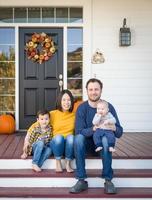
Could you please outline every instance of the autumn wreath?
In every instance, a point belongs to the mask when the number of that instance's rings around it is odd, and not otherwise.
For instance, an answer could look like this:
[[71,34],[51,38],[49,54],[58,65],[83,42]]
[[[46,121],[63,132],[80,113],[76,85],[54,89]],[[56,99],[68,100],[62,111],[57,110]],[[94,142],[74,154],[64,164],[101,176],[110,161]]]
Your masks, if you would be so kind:
[[44,62],[44,61],[48,61],[52,56],[55,53],[56,49],[53,41],[51,37],[49,37],[46,33],[42,32],[43,33],[34,33],[31,37],[31,38],[26,44],[26,45],[25,49],[27,53],[28,59],[34,61],[34,62],[38,62],[40,64]]

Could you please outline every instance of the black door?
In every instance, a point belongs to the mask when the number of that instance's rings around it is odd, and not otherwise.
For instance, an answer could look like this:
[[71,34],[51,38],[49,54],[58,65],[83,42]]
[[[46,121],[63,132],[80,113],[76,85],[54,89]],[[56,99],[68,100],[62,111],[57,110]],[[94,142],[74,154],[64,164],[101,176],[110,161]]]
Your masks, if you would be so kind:
[[[59,90],[59,76],[62,80],[63,68],[63,28],[20,28],[19,33],[19,129],[27,129],[36,119],[36,115],[37,111],[44,108],[50,110],[55,109],[56,100]],[[27,55],[25,51],[25,45],[27,41],[31,40],[31,36],[35,33],[41,33],[43,32],[53,39],[56,47],[56,51],[54,55],[49,60],[44,62],[41,64],[28,59]]]

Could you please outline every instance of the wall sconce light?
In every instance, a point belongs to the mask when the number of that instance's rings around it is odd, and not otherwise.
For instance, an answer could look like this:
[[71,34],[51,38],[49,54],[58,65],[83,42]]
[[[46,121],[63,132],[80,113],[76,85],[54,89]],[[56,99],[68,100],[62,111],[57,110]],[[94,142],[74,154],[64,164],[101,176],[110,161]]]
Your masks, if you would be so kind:
[[92,57],[92,63],[94,64],[98,64],[106,62],[105,61],[104,57],[102,53],[99,49],[96,49],[96,50]]
[[124,27],[120,28],[120,46],[130,46],[131,44],[131,35],[130,28],[127,28],[126,23],[126,18],[124,18],[123,22],[123,26]]

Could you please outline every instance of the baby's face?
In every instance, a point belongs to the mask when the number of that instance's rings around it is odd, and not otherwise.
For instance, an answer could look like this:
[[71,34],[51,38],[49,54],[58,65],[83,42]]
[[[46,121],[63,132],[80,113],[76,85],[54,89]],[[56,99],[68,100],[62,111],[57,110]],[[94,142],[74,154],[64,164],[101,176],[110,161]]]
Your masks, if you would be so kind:
[[99,103],[97,106],[97,113],[103,115],[101,116],[105,116],[108,112],[108,108],[107,105],[103,103]]
[[37,120],[39,123],[41,127],[41,128],[45,128],[49,123],[50,119],[48,114],[44,114],[46,115],[39,115],[38,119]]

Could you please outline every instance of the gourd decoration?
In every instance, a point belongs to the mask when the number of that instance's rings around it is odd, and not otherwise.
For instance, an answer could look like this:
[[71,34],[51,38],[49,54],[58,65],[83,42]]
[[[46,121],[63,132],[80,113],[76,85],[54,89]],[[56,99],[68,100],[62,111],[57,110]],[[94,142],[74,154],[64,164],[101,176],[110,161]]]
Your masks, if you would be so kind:
[[15,121],[14,117],[10,114],[4,114],[0,115],[0,134],[13,134],[15,131]]

